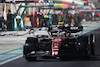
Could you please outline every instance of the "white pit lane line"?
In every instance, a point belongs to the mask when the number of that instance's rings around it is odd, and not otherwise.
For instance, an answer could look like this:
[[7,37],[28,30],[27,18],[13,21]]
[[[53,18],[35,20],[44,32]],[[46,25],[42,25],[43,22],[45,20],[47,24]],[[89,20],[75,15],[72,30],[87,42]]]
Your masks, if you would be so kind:
[[9,62],[17,59],[21,57],[23,57],[23,55],[21,55],[13,58],[0,63],[0,65],[2,65]]
[[22,47],[20,48],[19,48],[5,52],[0,54],[0,65],[2,65],[9,62],[19,58],[24,56],[23,55],[22,53],[23,51]]

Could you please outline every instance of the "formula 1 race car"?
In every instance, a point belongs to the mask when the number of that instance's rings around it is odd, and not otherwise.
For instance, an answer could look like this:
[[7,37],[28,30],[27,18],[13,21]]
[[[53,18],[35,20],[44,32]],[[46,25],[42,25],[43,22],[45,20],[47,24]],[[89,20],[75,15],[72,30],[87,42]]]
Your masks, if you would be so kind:
[[81,56],[86,58],[90,58],[91,55],[94,55],[95,51],[94,52],[95,36],[93,34],[87,35],[74,35],[71,33],[76,33],[81,31],[83,30],[83,26],[76,27],[74,26],[69,26],[67,27],[63,27],[63,29],[58,27],[54,28],[55,27],[50,28],[47,30],[45,30],[39,29],[37,33],[39,33],[34,36],[35,37],[28,37],[23,48],[23,54],[26,60],[31,61],[35,61],[37,57],[46,57],[44,56],[51,57],[59,57],[60,60],[63,60],[68,57],[73,56],[71,57],[76,56]]

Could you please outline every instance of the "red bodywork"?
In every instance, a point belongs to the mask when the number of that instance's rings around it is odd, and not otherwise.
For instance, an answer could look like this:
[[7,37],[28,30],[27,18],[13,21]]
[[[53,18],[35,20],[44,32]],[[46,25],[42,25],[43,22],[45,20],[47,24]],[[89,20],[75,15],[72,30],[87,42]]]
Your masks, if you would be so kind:
[[62,37],[52,37],[52,56],[54,56],[58,55],[59,48],[61,43],[64,38]]

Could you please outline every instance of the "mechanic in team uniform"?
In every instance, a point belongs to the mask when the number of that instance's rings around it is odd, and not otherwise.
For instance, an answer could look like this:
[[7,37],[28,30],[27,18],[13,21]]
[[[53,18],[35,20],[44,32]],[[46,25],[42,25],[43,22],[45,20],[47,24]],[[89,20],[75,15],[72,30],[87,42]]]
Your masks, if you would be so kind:
[[51,27],[52,23],[52,16],[50,11],[49,10],[48,15],[49,20],[47,22],[47,26],[50,27]]
[[74,21],[74,17],[76,10],[75,12],[74,8],[70,8],[72,9],[68,11],[68,22],[69,20],[68,25],[71,26],[73,25],[74,27],[75,23]]
[[45,14],[42,18],[42,23],[41,24],[42,26],[46,26],[47,28],[47,22],[49,19],[48,15]]
[[53,25],[57,25],[58,19],[58,15],[57,14],[53,14],[52,17],[52,18],[56,18],[54,19],[52,19],[52,23]]
[[58,20],[57,24],[58,28],[63,30],[65,25],[64,18],[64,12],[62,12],[59,17]]
[[70,11],[69,10],[68,19],[68,25],[71,26],[81,26],[81,18],[79,12],[76,12],[72,7]]
[[43,26],[50,27],[52,23],[51,19],[52,20],[51,12],[49,10],[48,14],[46,14],[42,17],[42,21],[41,25]]
[[9,9],[9,11],[7,15],[7,30],[13,30],[13,15]]

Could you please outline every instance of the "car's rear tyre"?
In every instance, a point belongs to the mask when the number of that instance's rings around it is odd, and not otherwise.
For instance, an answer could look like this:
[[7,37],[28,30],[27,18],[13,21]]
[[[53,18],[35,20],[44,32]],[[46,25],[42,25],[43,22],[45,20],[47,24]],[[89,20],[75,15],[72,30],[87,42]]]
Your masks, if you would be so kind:
[[89,42],[91,41],[91,37],[89,36],[87,36],[88,40],[87,42],[88,42],[87,46],[86,50],[87,48],[86,53],[88,55],[84,56],[84,59],[89,60],[91,56],[91,44]]
[[83,58],[87,60],[89,60],[91,56],[91,50],[90,49],[86,52],[88,52],[86,57],[85,55]]
[[91,44],[89,43],[90,41],[90,37],[86,35],[84,35],[79,38],[79,42],[83,44],[80,45],[80,50],[82,50],[84,54],[82,54],[84,55],[80,57],[83,59],[90,59],[91,55]]
[[95,47],[94,49],[95,43],[95,35],[91,34],[90,33],[90,38],[91,50],[91,55],[94,55],[95,53]]
[[91,44],[89,44],[89,40],[90,42],[89,38],[90,40],[89,36],[86,36],[86,38],[88,41],[87,40],[88,44],[87,42],[86,53],[88,55],[84,56],[84,59],[89,60],[91,56]]

